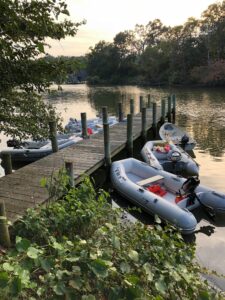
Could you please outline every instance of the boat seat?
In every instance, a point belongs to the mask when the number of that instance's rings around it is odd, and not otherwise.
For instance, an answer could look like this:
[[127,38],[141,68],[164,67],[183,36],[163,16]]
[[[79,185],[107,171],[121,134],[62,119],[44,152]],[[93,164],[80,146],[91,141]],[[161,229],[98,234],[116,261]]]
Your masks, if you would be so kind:
[[138,185],[143,186],[150,183],[163,179],[164,177],[160,175],[157,175],[153,176],[143,180],[137,182]]

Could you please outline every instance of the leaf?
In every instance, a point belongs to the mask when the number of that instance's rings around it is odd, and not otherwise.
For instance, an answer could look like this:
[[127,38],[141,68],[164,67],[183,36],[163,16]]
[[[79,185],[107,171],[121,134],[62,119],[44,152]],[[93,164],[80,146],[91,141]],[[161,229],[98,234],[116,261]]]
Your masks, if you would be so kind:
[[153,275],[151,271],[151,266],[148,262],[144,264],[143,267],[147,275],[147,279],[150,281],[154,280],[153,279]]
[[5,288],[8,284],[9,278],[7,273],[5,272],[0,272],[0,288]]
[[121,287],[112,287],[110,290],[109,294],[108,295],[108,299],[111,300],[116,300],[121,299],[120,295],[122,291]]
[[120,267],[120,268],[123,274],[124,273],[130,273],[130,269],[131,269],[129,264],[126,262],[121,262]]
[[39,42],[37,45],[38,50],[43,53],[45,53],[44,46],[44,44]]
[[15,277],[12,282],[11,285],[10,290],[13,296],[18,296],[22,289],[21,279],[19,277]]
[[27,251],[27,250],[30,246],[31,245],[30,241],[26,239],[22,239],[21,237],[17,237],[16,240],[16,248],[18,252],[22,252]]
[[112,240],[113,246],[117,249],[119,250],[120,248],[120,240],[117,236],[113,235]]
[[128,254],[128,255],[130,258],[131,259],[136,262],[138,262],[139,258],[138,252],[134,250],[130,250]]
[[70,15],[68,10],[66,9],[65,9],[61,11],[61,13],[66,15],[69,16]]
[[77,257],[73,256],[75,257],[70,257],[66,258],[67,261],[72,262],[76,262],[80,260],[80,257]]
[[96,260],[90,263],[89,264],[90,269],[94,272],[97,277],[101,277],[104,278],[108,276],[108,267],[103,260],[97,259]]
[[7,263],[3,263],[3,268],[5,271],[9,271],[9,272],[14,270],[13,266],[6,262]]
[[37,259],[38,258],[39,250],[33,247],[29,247],[27,252],[27,256],[33,259]]
[[167,288],[163,277],[161,277],[155,284],[156,289],[162,294],[165,294],[165,292]]
[[81,268],[78,266],[73,266],[72,269],[73,273],[77,275],[80,275],[81,273]]
[[23,286],[27,286],[28,283],[29,285],[30,279],[30,273],[29,271],[24,269],[20,269],[19,271],[18,269],[18,275],[21,281],[21,283]]
[[79,243],[81,245],[86,245],[87,243],[87,241],[85,240],[80,240]]
[[82,282],[80,278],[76,278],[74,279],[69,281],[69,286],[70,286],[75,289],[77,290],[81,290],[80,289],[82,285]]
[[105,226],[111,230],[115,227],[110,223],[105,223]]
[[63,245],[62,245],[59,243],[55,241],[54,241],[52,245],[54,249],[59,250],[63,250],[64,249]]
[[46,187],[47,183],[47,179],[48,178],[45,177],[41,178],[40,183],[41,187]]
[[53,292],[54,291],[56,295],[60,296],[64,295],[65,287],[63,283],[61,282],[57,283],[53,288]]
[[126,276],[126,279],[129,283],[129,285],[136,285],[139,281],[140,280],[139,277],[133,274]]
[[201,291],[199,294],[198,300],[207,300],[211,299],[209,293],[206,291]]
[[159,215],[155,215],[155,222],[159,224],[161,224],[161,219],[157,216]]
[[133,300],[140,299],[144,299],[140,296],[142,296],[142,290],[138,287],[130,286],[132,287],[127,288],[125,292],[125,299]]
[[43,287],[39,287],[37,290],[37,295],[40,296],[45,292],[45,288]]
[[83,295],[81,299],[84,300],[96,300],[95,296],[90,294],[91,295]]
[[49,272],[54,265],[54,260],[52,258],[48,258],[44,259],[42,258],[40,259],[41,267],[47,272]]

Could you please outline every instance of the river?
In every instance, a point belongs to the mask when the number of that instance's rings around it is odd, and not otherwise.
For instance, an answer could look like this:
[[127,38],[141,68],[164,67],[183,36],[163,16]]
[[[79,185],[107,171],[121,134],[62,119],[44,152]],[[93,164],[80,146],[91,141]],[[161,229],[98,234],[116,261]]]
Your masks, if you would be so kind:
[[[58,93],[54,88],[50,96],[46,96],[50,102],[62,116],[64,125],[67,123],[70,117],[80,119],[80,112],[86,112],[88,118],[93,118],[100,112],[102,106],[108,106],[109,114],[116,115],[117,103],[122,100],[125,114],[129,113],[129,102],[130,98],[134,98],[135,102],[135,112],[138,112],[139,100],[140,94],[146,99],[147,94],[160,105],[161,98],[170,94],[175,94],[177,101],[176,110],[177,108],[176,123],[178,126],[183,128],[196,140],[197,144],[194,151],[196,157],[196,161],[200,164],[200,179],[201,183],[219,191],[225,192],[225,89],[185,88],[174,88],[170,89],[158,88],[141,88],[134,86],[97,86],[89,87],[84,84],[78,85],[67,85],[63,86],[63,91]],[[210,270],[213,270],[220,274],[225,274],[225,220],[220,218],[214,222],[208,218],[205,214],[200,212],[197,217],[199,221],[197,231],[192,238],[196,240],[196,254],[198,262]],[[220,288],[225,291],[225,279],[212,275],[209,278]],[[7,138],[1,134],[0,139],[1,139],[0,150],[5,149]],[[0,168],[0,177],[5,173]]]

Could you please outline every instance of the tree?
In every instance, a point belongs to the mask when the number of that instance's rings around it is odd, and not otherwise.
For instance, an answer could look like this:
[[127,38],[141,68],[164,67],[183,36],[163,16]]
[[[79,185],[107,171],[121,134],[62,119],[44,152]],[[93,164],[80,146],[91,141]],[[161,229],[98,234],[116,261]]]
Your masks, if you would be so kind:
[[0,105],[0,130],[6,134],[15,137],[24,138],[30,136],[35,138],[48,136],[48,121],[51,119],[59,120],[53,107],[44,103],[39,93],[44,91],[50,85],[53,74],[60,74],[60,69],[56,62],[37,58],[44,56],[47,45],[45,41],[48,38],[60,40],[68,36],[75,36],[78,27],[85,22],[74,23],[63,17],[70,16],[64,0],[0,0],[0,9],[1,13],[0,24]]
[[201,31],[200,35],[205,42],[207,48],[207,52],[208,66],[212,62],[216,60],[223,59],[225,58],[225,16],[224,12],[225,8],[225,1],[220,2],[211,5],[202,13],[201,26]]
[[104,82],[110,82],[112,78],[113,74],[117,74],[120,62],[120,54],[118,48],[112,43],[108,43],[104,41],[100,41],[100,42],[96,44],[94,48],[90,48],[91,52],[87,54],[87,60],[88,62],[87,69],[90,81],[95,83]]

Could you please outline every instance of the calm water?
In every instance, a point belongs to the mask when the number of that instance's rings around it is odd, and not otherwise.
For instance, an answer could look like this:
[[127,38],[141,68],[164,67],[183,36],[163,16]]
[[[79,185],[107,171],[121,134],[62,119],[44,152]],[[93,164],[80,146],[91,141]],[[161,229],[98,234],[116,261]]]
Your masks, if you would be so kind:
[[[137,113],[140,95],[146,96],[150,93],[152,98],[160,105],[160,101],[162,97],[172,93],[176,94],[177,100],[177,114],[176,123],[179,127],[183,127],[197,142],[195,150],[196,160],[200,165],[200,179],[201,183],[219,191],[225,192],[225,89],[180,89],[140,88],[133,86],[103,87],[89,87],[85,85],[63,86],[64,91],[59,94],[53,93],[49,100],[56,108],[63,118],[65,125],[70,117],[80,118],[80,112],[86,112],[88,118],[95,117],[101,110],[101,106],[108,106],[109,113],[115,115],[117,107],[117,102],[122,100],[125,114],[129,113],[129,100],[132,96],[135,100],[135,107]],[[225,275],[225,221],[219,218],[214,224],[203,212],[198,215],[199,221],[198,230],[193,238],[196,240],[198,261],[210,269]],[[213,280],[217,286],[225,290],[225,280],[214,277]],[[0,150],[5,148],[7,138],[2,135],[1,138]],[[4,174],[2,169],[0,169],[0,177]]]

